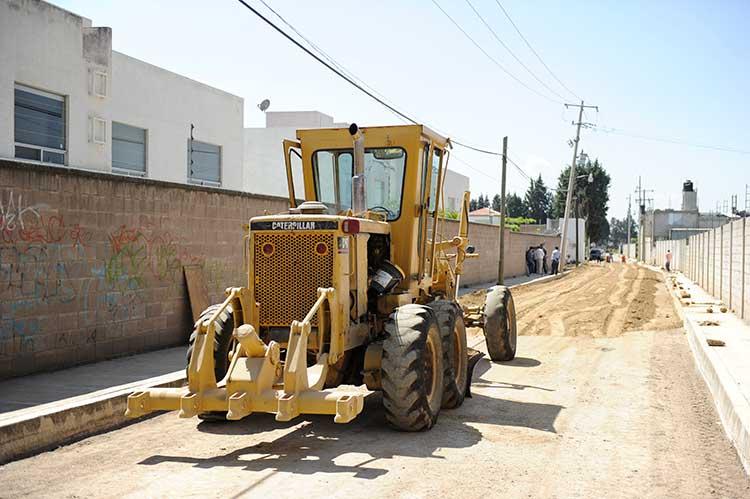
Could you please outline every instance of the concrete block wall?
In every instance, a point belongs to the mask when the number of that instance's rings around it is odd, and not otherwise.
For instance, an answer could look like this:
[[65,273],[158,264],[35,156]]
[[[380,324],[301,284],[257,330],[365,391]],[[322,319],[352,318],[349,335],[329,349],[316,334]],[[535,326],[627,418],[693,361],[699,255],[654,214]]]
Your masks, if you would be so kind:
[[747,217],[738,219],[709,231],[691,236],[686,240],[657,241],[653,251],[657,265],[663,265],[666,252],[669,248],[674,255],[673,260],[673,269],[682,271],[688,277],[696,282],[710,294],[722,301],[742,319],[750,322],[750,222]]
[[251,216],[286,209],[287,200],[176,184],[5,161],[0,161],[0,378],[53,369],[186,343],[193,325],[183,273],[184,264],[202,264],[211,301],[220,301],[225,287],[243,284],[242,226]]

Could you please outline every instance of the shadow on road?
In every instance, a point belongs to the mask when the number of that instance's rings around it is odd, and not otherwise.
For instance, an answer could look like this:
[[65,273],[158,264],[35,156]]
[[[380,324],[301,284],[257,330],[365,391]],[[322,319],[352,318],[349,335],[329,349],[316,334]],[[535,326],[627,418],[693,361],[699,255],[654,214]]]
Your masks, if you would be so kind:
[[510,361],[498,362],[498,364],[506,366],[525,367],[536,367],[541,365],[541,361],[532,358],[524,357],[517,357]]
[[[183,455],[152,455],[138,464],[155,465],[163,463],[187,463],[199,468],[230,467],[251,471],[283,472],[306,475],[317,473],[351,473],[356,478],[373,479],[388,473],[388,466],[378,462],[400,456],[435,459],[445,459],[435,451],[448,448],[458,449],[471,447],[483,440],[483,431],[499,432],[497,427],[523,427],[539,431],[555,433],[554,422],[563,407],[558,405],[511,401],[475,393],[460,409],[442,411],[437,425],[430,431],[415,433],[396,432],[388,427],[382,409],[382,398],[379,393],[368,397],[362,414],[350,424],[336,425],[331,416],[307,416],[294,422],[278,423],[271,414],[254,414],[240,421],[221,423],[200,422],[197,429],[201,432],[239,437],[277,430],[293,429],[282,436],[229,452],[208,457]],[[479,378],[476,387],[493,386],[515,389],[536,388],[494,383]],[[487,430],[484,425],[492,425],[496,428]]]

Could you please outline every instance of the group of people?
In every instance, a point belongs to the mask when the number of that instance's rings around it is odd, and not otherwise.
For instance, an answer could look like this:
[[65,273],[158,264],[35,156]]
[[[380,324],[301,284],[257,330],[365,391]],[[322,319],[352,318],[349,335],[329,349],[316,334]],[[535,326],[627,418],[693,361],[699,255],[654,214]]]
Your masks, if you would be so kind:
[[530,246],[526,252],[526,258],[527,276],[535,273],[538,274],[557,274],[559,268],[560,258],[560,252],[558,247],[556,246],[552,252],[551,257],[551,269],[548,268],[547,261],[547,251],[543,243],[538,246]]

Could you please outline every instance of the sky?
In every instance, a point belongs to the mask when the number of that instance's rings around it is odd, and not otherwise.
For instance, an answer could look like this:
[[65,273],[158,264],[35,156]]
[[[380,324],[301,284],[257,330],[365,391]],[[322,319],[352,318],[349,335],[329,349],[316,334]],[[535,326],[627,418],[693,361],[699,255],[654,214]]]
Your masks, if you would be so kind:
[[[499,152],[503,135],[509,137],[509,156],[531,177],[541,175],[548,186],[555,187],[561,168],[573,158],[568,142],[575,134],[576,111],[562,104],[584,102],[600,108],[587,110],[583,120],[601,127],[582,129],[581,148],[592,158],[598,158],[612,177],[608,217],[623,218],[640,176],[656,208],[680,208],[682,181],[693,179],[702,211],[712,210],[736,193],[741,209],[745,203],[746,184],[750,184],[750,77],[749,1],[743,0],[632,0],[558,0],[434,0],[497,62],[526,86],[518,83],[468,40],[431,0],[332,1],[266,0],[278,13],[344,67],[388,99],[398,109],[452,138]],[[264,126],[264,116],[256,104],[268,97],[271,111],[317,110],[333,116],[336,122],[357,122],[360,126],[404,123],[398,117],[330,72],[274,31],[236,0],[109,0],[55,0],[55,4],[113,29],[113,49],[245,98],[245,126]],[[456,146],[450,168],[471,178],[472,196],[500,192],[500,159]],[[520,38],[499,7],[499,2],[546,64],[574,95],[558,84]],[[502,47],[471,9],[471,4],[526,67],[562,99],[545,88]],[[523,194],[529,181],[509,166],[508,191]],[[246,0],[281,26],[285,26],[257,0]],[[715,150],[695,145],[733,149],[741,152]]]

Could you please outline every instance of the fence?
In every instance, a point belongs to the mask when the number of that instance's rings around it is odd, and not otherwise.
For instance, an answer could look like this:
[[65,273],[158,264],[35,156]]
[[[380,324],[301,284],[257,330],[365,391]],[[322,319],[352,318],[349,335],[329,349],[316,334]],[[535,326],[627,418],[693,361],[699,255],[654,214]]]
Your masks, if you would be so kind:
[[733,311],[744,320],[750,320],[750,293],[747,288],[750,281],[750,223],[746,217],[731,222],[717,228],[700,233],[681,240],[656,241],[652,252],[646,252],[647,262],[656,265],[663,266],[667,251],[672,252],[672,268],[679,270],[709,293],[724,302]]

